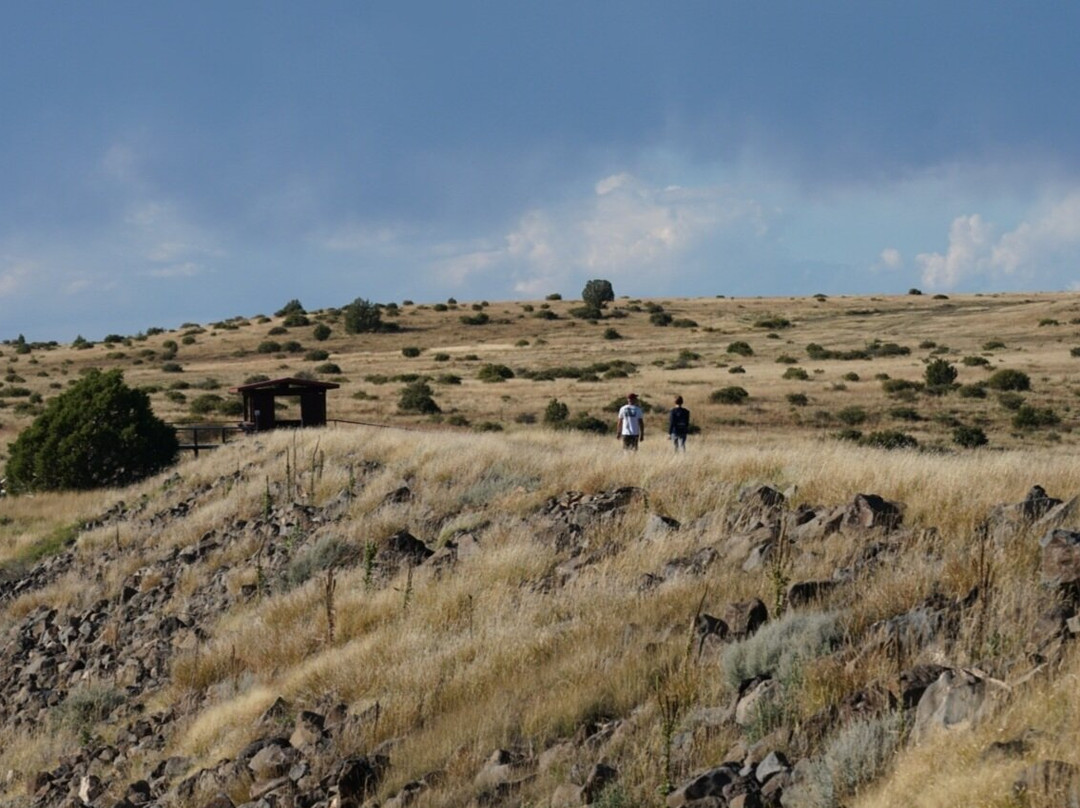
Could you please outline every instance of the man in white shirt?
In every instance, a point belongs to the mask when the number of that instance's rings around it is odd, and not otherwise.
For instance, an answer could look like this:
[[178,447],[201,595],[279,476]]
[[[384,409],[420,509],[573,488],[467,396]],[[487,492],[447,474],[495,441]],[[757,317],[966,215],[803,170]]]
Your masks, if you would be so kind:
[[621,407],[618,413],[618,433],[622,440],[624,450],[636,451],[639,443],[644,438],[644,426],[643,411],[637,403],[637,396],[634,392],[627,395],[627,403]]

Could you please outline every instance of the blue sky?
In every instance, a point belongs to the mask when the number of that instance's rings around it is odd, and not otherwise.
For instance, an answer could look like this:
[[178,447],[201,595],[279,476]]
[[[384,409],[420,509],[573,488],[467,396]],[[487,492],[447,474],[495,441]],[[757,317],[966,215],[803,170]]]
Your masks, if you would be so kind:
[[550,2],[152,2],[6,3],[0,13],[0,337],[65,340],[270,312],[296,297],[309,308],[344,305],[359,296],[378,301],[496,300],[578,295],[588,278],[609,278],[617,293],[638,296],[786,295],[1022,290],[1077,289],[1080,248],[1080,60],[1076,49],[1080,4],[850,1]]

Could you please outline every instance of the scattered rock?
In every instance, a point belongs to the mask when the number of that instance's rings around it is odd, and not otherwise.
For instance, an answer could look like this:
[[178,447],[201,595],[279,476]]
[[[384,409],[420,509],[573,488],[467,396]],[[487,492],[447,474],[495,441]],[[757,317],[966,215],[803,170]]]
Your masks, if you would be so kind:
[[987,690],[992,686],[985,675],[966,669],[947,669],[925,691],[919,701],[912,730],[912,742],[918,744],[935,732],[943,730],[955,730],[974,726],[983,718],[992,702]]
[[844,519],[844,525],[865,529],[881,528],[888,532],[900,526],[903,516],[903,508],[899,503],[891,502],[875,494],[857,494],[852,502],[847,508]]
[[1080,808],[1080,769],[1073,764],[1058,760],[1043,760],[1021,771],[1013,785],[1013,794],[1025,804],[1036,806],[1055,806],[1055,808]]

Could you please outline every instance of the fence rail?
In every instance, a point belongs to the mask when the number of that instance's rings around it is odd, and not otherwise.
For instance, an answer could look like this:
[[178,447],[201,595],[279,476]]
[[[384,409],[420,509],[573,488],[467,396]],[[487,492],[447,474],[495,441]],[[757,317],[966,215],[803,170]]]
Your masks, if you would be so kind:
[[176,433],[179,444],[179,448],[183,451],[192,451],[197,458],[200,451],[215,449],[228,442],[228,436],[235,434],[242,434],[246,431],[240,425],[222,424],[171,424]]

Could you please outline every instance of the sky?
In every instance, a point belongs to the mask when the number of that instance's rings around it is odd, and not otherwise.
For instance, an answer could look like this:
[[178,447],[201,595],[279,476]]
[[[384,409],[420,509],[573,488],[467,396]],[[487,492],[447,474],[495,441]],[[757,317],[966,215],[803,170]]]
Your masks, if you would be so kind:
[[310,309],[345,305],[359,297],[378,302],[496,301],[579,296],[587,279],[608,279],[619,297],[782,296],[1069,290],[1080,289],[1079,3],[837,0],[635,0],[279,2],[275,0],[26,2],[0,4],[0,339],[69,340],[272,312],[294,298]]

